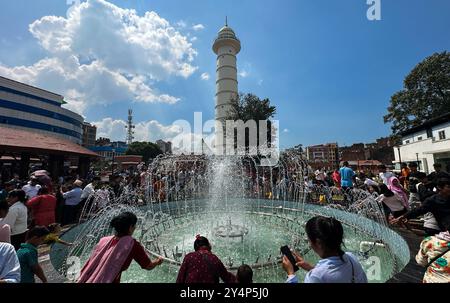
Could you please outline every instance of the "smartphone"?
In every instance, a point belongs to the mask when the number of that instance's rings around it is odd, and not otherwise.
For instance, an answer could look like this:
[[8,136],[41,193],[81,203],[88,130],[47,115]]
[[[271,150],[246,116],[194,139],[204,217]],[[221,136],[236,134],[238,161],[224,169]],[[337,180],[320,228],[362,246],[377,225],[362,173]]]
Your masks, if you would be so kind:
[[281,253],[287,257],[292,264],[295,272],[299,270],[299,268],[296,264],[296,261],[289,247],[287,245],[280,248],[281,252]]

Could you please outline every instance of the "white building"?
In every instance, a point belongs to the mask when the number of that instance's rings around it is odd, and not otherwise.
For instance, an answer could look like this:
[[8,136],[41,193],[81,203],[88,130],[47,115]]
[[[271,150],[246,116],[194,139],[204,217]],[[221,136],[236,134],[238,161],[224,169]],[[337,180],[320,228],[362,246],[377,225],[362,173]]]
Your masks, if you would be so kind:
[[[231,110],[231,100],[237,97],[238,93],[237,66],[237,59],[236,55],[241,51],[241,44],[239,40],[232,29],[227,24],[219,30],[218,36],[215,40],[213,46],[213,52],[217,55],[216,78],[216,93],[215,116],[215,120],[221,122],[223,127],[225,126],[224,122]],[[216,152],[220,153],[223,151],[225,140],[226,140],[224,132],[221,132],[217,123],[216,128],[216,142],[215,146]]]
[[428,121],[422,125],[412,128],[409,130],[402,133],[402,145],[394,147],[395,161],[394,160],[395,167],[398,171],[400,168],[400,162],[410,163],[413,162],[418,162],[420,170],[429,173],[433,171],[433,166],[436,162],[442,164],[442,168],[448,172],[450,172],[450,113],[449,113]]
[[0,76],[0,125],[12,128],[21,129],[56,136],[80,144],[82,143],[83,127],[84,117],[62,107],[65,102],[63,96],[50,92],[9,79]]

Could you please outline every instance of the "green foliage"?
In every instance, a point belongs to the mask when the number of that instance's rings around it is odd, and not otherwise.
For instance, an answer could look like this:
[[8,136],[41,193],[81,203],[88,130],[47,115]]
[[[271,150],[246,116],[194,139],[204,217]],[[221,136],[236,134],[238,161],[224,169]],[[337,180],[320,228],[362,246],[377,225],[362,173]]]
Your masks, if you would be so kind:
[[[270,119],[274,117],[276,113],[276,107],[270,105],[270,100],[267,98],[261,100],[260,98],[255,95],[250,93],[246,94],[240,93],[237,97],[231,100],[232,108],[229,116],[226,120],[242,120],[244,123],[250,120],[254,120],[257,125],[257,131],[259,134],[259,121],[267,121],[267,141],[270,145],[275,138],[276,130]],[[248,130],[246,130],[245,146],[249,146]],[[257,140],[258,146],[266,144],[265,142],[259,142],[260,139],[258,135]],[[235,131],[235,148],[237,145],[237,134]]]
[[254,121],[267,120],[273,118],[276,113],[276,107],[270,105],[270,100],[267,98],[262,100],[255,95],[251,94],[244,94],[240,93],[236,98],[232,100],[232,110],[229,119],[232,120],[242,120],[245,122],[249,120],[256,120]]
[[404,80],[404,88],[392,96],[388,110],[388,114],[384,116],[384,123],[392,122],[392,132],[396,135],[411,128],[422,124],[428,120],[450,112],[450,52],[445,51],[441,53],[436,53],[427,58],[416,66]]
[[153,159],[159,155],[163,153],[160,148],[156,144],[149,142],[133,142],[128,148],[126,152],[126,155],[138,155],[143,156],[143,159],[147,164],[150,159]]

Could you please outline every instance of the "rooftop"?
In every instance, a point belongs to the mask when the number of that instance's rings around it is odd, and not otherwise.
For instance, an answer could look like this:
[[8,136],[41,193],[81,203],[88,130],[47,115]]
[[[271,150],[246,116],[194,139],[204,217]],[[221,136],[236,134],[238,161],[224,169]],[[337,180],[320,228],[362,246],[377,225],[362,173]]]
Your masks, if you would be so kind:
[[399,134],[402,136],[410,135],[423,130],[442,124],[448,122],[450,122],[450,112],[449,112],[435,118],[431,119],[420,125],[411,128]]
[[75,143],[55,136],[34,132],[12,128],[0,126],[0,148],[2,151],[21,152],[52,154],[73,155],[94,157],[98,157],[97,154]]
[[61,104],[65,104],[64,98],[62,95],[51,92],[50,91],[27,84],[15,80],[0,76],[0,84],[8,85],[17,86],[30,89],[35,92],[40,92],[45,94],[51,97],[57,99],[54,101],[59,100],[56,102],[61,102]]

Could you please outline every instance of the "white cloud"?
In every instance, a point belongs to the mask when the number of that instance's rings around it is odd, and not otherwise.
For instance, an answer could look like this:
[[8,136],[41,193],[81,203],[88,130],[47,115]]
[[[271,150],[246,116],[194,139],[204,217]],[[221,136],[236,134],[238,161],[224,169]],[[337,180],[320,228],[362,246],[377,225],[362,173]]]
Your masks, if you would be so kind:
[[176,25],[177,27],[183,29],[187,27],[187,25],[185,21],[181,20],[177,22]]
[[[160,139],[171,141],[170,140],[181,133],[182,129],[177,125],[164,125],[154,119],[150,121],[140,122],[136,124],[135,133],[135,141],[149,141],[154,142]],[[124,141],[126,137],[126,130],[125,126],[128,124],[123,120],[115,120],[111,118],[104,118],[103,120],[91,123],[97,126],[97,137],[104,137],[109,138],[114,141]]]
[[178,102],[180,98],[159,92],[154,86],[159,81],[163,81],[171,76],[190,77],[198,68],[192,64],[197,53],[186,36],[182,35],[167,21],[154,12],[146,12],[144,16],[138,16],[135,10],[123,9],[104,0],[89,0],[72,8],[68,17],[45,16],[29,25],[29,30],[47,52],[49,56],[29,66],[8,67],[0,64],[0,74],[21,81],[64,95],[68,103],[67,107],[80,113],[86,111],[91,104],[111,104],[131,100],[139,102],[159,102],[171,104]]
[[245,78],[249,76],[249,72],[243,69],[243,70],[239,72],[239,76],[243,78]]
[[210,75],[209,74],[205,72],[206,73],[202,73],[201,75],[201,79],[206,81],[210,79]]
[[289,131],[289,129],[285,129],[284,128],[283,133],[288,133]]
[[[184,128],[186,126],[175,122],[171,125],[164,125],[157,121],[153,120],[136,123],[135,131],[135,141],[146,141],[155,142],[160,139],[165,141],[169,141],[173,143],[173,152],[176,154],[197,152],[196,153],[206,152],[212,148],[214,140],[214,133],[201,135],[192,133],[190,127]],[[110,138],[113,141],[125,141],[127,129],[124,127],[128,124],[123,120],[115,120],[111,118],[104,118],[103,120],[91,123],[97,126],[97,138],[102,137]],[[202,146],[198,144],[202,139],[203,138],[208,148],[202,150]]]
[[195,37],[193,37],[189,40],[192,42],[194,42],[198,40],[198,38],[194,36]]
[[205,26],[202,24],[197,24],[193,26],[192,25],[192,29],[195,31],[199,31],[205,29]]

